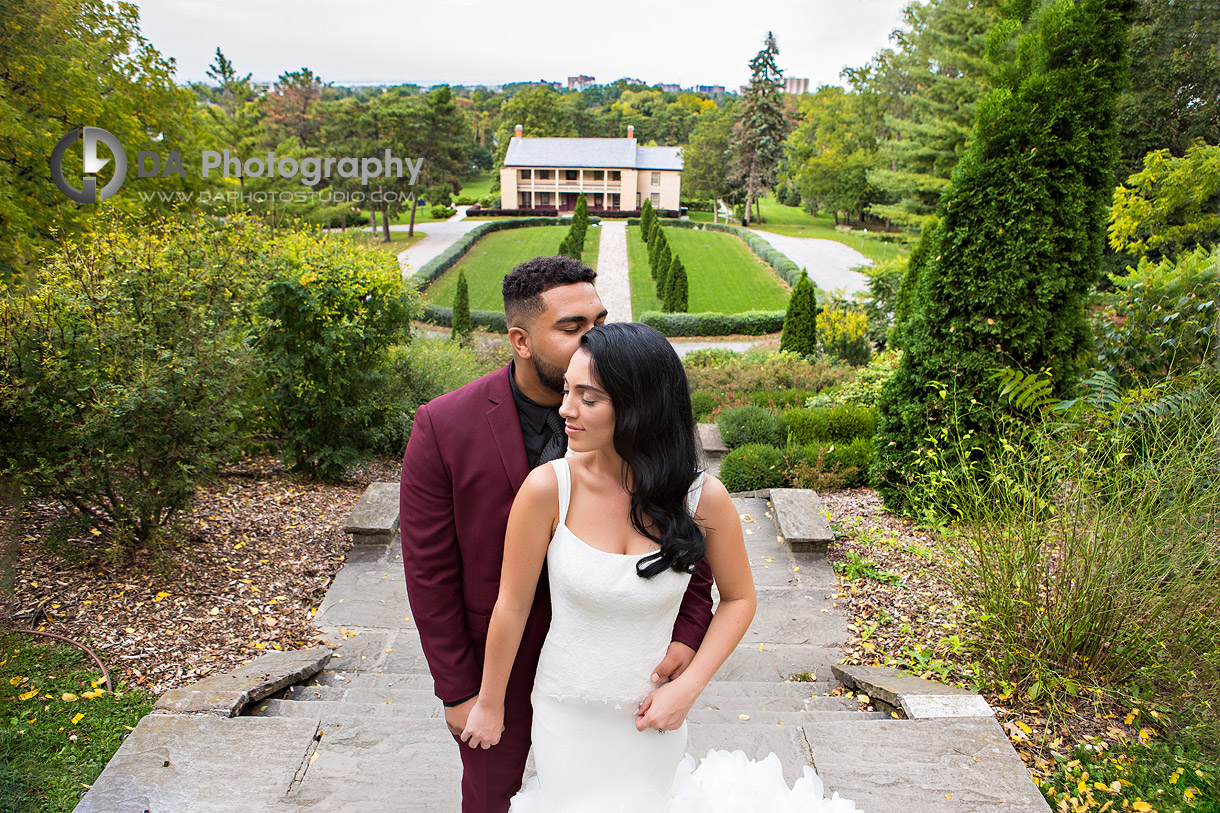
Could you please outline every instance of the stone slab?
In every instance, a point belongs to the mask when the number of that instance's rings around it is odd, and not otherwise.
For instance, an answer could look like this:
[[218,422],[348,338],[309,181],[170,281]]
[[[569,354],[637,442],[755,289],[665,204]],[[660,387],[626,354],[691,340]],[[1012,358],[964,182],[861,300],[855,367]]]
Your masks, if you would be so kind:
[[832,668],[834,673],[845,685],[863,692],[870,697],[896,709],[902,709],[908,718],[961,717],[994,717],[994,712],[981,696],[973,692],[917,677],[893,668],[835,664]]
[[383,535],[388,538],[398,530],[399,522],[399,482],[374,482],[369,485],[350,513],[344,527],[345,532],[357,537]]
[[158,700],[154,707],[155,712],[187,714],[207,714],[225,717],[235,717],[247,704],[256,702],[290,685],[307,680],[322,670],[331,658],[331,650],[323,646],[304,650],[271,652],[245,665],[226,673],[209,677],[188,686],[169,691]]
[[322,602],[314,619],[314,625],[332,635],[340,628],[355,629],[390,629],[413,628],[410,608],[406,593],[400,547],[392,543],[378,546],[368,545],[354,547],[346,562],[336,575]]
[[705,455],[724,455],[729,451],[722,439],[718,425],[714,423],[697,423],[696,428],[698,442]]
[[977,813],[981,811],[1008,811],[1012,813],[1049,813],[1050,809],[995,719],[959,719],[824,721],[803,726],[816,769],[828,788],[833,789],[869,813]]
[[441,720],[382,720],[339,717],[324,723],[323,734],[314,759],[296,791],[289,797],[289,808],[364,813],[375,811],[416,812],[457,811],[460,804],[461,765],[458,747]]
[[835,538],[815,491],[808,489],[773,488],[769,492],[779,532],[793,551],[822,551]]
[[273,810],[288,793],[317,733],[317,721],[262,718],[223,719],[205,716],[150,714],[141,720],[76,807],[74,813],[166,813],[189,810],[193,813],[224,813]]
[[800,726],[748,726],[710,723],[689,725],[686,752],[700,760],[711,750],[743,751],[750,759],[762,760],[772,753],[776,754],[781,762],[785,779],[790,785],[803,774],[803,768],[811,764],[810,748],[804,737]]

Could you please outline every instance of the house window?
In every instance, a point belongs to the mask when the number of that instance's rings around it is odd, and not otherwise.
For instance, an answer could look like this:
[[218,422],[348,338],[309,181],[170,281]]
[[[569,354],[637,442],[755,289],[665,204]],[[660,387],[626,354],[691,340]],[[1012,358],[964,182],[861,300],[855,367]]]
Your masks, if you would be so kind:
[[593,195],[593,207],[596,209],[601,209],[603,206],[603,195],[599,193]]
[[593,173],[593,181],[603,181],[605,174],[603,170],[594,170]]
[[537,179],[542,180],[549,180],[551,177],[551,170],[547,169],[538,169],[537,172]]
[[635,207],[638,211],[641,205],[641,195],[638,191],[636,194],[636,200]]
[[659,185],[661,181],[661,172],[651,172],[651,185]]
[[537,198],[538,196],[538,206],[545,207],[550,205],[550,193],[544,192],[539,192]]
[[612,193],[609,195],[610,201],[610,208],[613,210],[619,210],[620,208],[621,197],[619,193]]
[[621,171],[614,170],[610,172],[610,180],[616,182],[621,180]]
[[579,181],[579,171],[577,170],[570,169],[565,171],[565,181]]
[[650,198],[652,204],[654,208],[658,208],[660,204],[660,193],[651,193]]
[[531,169],[519,169],[519,175],[520,179],[525,180],[531,179]]
[[531,208],[531,193],[527,191],[519,192],[519,201],[520,199],[519,208],[526,209]]

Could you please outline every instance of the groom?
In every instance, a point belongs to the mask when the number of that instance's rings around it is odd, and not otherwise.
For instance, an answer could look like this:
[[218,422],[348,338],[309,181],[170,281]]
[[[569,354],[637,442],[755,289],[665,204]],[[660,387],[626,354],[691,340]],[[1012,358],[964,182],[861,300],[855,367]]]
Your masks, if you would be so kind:
[[[462,813],[503,813],[521,784],[530,744],[531,693],[538,657],[550,620],[550,600],[545,577],[540,584],[508,685],[505,701],[505,730],[499,745],[487,750],[464,747],[458,739],[479,690],[488,624],[498,591],[508,513],[516,493],[531,468],[565,454],[566,435],[558,413],[566,368],[583,334],[606,319],[606,311],[594,287],[595,272],[577,260],[560,256],[537,258],[517,266],[501,285],[513,359],[506,367],[419,407],[403,461],[400,503],[403,560],[409,600],[438,696],[445,705],[445,721],[462,754]],[[711,620],[711,582],[705,568],[691,579],[667,654],[655,671],[658,680],[679,675],[689,664]]]

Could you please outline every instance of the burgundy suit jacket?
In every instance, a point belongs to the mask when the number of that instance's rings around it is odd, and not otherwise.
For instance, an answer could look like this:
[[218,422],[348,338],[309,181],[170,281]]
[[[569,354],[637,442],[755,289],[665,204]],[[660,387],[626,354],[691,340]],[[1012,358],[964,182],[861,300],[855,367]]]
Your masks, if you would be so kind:
[[[418,409],[404,457],[401,480],[400,517],[403,558],[408,597],[439,699],[451,703],[469,698],[479,692],[488,624],[498,593],[508,515],[515,495],[529,472],[523,437],[506,367],[432,401]],[[550,600],[544,571],[509,683],[506,699],[506,718],[527,713],[537,660],[550,620]],[[697,649],[711,619],[711,581],[706,560],[692,579],[675,625],[674,639]]]

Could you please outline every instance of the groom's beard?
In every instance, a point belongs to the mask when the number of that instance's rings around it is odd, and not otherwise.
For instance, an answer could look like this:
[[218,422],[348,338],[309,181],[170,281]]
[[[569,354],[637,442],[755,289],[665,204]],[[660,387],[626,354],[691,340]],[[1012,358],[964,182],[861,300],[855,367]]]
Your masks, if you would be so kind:
[[545,387],[561,395],[564,390],[563,377],[566,371],[562,368],[545,362],[541,358],[534,357],[534,368],[540,383]]

